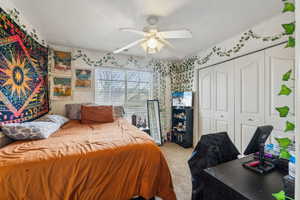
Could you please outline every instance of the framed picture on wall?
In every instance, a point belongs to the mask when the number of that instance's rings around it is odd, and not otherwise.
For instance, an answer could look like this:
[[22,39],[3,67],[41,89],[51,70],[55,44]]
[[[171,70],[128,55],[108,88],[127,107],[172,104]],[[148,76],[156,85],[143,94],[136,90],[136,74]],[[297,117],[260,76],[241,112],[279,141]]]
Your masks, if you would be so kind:
[[75,69],[74,74],[75,72],[75,88],[78,89],[91,89],[92,85],[92,70],[90,69]]
[[72,98],[72,77],[59,75],[53,75],[51,81],[51,99],[56,100],[68,100]]
[[162,136],[160,118],[160,112],[159,101],[157,100],[147,100],[147,104],[148,120],[148,124],[150,131],[150,135],[158,145],[162,145],[163,144],[162,140]]
[[71,52],[58,51],[54,51],[54,64],[52,72],[55,73],[59,74],[72,75],[71,64]]

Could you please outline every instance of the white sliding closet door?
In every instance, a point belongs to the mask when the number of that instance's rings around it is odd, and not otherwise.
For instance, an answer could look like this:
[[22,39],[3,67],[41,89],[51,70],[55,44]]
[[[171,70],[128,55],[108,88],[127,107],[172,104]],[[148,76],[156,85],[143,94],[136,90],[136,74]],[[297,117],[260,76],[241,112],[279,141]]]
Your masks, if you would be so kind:
[[264,81],[264,51],[253,54],[240,58],[235,61],[235,127],[235,134],[236,140],[235,144],[242,154],[249,143],[254,134],[257,127],[264,124]]
[[215,114],[216,132],[220,132],[224,131],[227,132],[233,142],[235,142],[234,127],[234,62],[227,62],[216,66],[214,72],[215,70]]
[[214,118],[215,103],[214,82],[214,68],[212,67],[213,68],[204,69],[199,71],[199,103],[200,112],[199,114],[201,135],[215,132],[216,130]]
[[[295,65],[294,60],[295,58],[294,53],[294,49],[290,48],[284,48],[285,45],[282,45],[266,50],[266,61],[265,59],[266,67],[266,72],[265,97],[265,123],[274,126],[274,129],[272,133],[271,138],[272,142],[274,142],[274,137],[287,136],[292,136],[294,133],[284,133],[286,121],[294,122],[294,112],[295,114],[294,105],[294,91],[288,96],[280,96],[278,95],[281,89],[281,85],[284,84],[290,88],[294,88],[294,67]],[[281,118],[275,108],[278,107],[282,107],[287,105],[290,109],[287,118]],[[287,71],[292,70],[291,79],[288,81],[283,81],[282,78]]]
[[200,125],[202,134],[205,134],[226,131],[234,143],[235,139],[234,130],[234,62],[227,62],[222,64],[199,71],[199,93]]
[[[199,71],[199,108],[200,112],[199,116],[200,130],[201,134],[205,134],[226,131],[242,154],[253,136],[258,126],[267,125],[272,125],[274,129],[269,141],[274,143],[274,137],[294,137],[292,132],[284,133],[286,121],[294,122],[294,64],[294,53],[293,49],[284,48],[285,44],[252,54]],[[290,110],[287,118],[280,118],[278,111],[274,108],[288,106]],[[292,89],[292,93],[288,96],[278,96],[283,84]],[[287,82],[282,80],[284,74],[290,70],[292,70],[291,77]]]

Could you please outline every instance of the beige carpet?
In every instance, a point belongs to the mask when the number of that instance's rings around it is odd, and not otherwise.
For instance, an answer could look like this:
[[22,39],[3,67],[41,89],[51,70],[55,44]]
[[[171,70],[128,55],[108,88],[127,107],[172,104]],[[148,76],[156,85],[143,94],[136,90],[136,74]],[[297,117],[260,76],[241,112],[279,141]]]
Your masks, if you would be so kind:
[[191,177],[189,168],[187,162],[193,150],[192,148],[186,149],[176,144],[172,143],[165,143],[161,148],[161,149],[165,156],[167,160],[169,167],[171,171],[173,182],[176,194],[178,200],[190,200],[191,198],[192,185],[191,184]]

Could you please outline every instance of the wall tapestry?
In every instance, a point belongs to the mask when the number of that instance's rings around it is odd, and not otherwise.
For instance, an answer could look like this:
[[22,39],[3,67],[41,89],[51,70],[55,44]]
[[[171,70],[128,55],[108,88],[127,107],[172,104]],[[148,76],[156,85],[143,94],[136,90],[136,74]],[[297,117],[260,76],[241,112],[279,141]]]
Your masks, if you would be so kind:
[[5,11],[0,8],[0,86],[0,125],[6,123],[22,122],[32,120],[48,112],[49,111],[47,71],[48,53],[48,48],[41,45],[33,38],[29,35],[14,22]]
[[13,9],[8,9],[7,12],[11,19],[16,23],[29,35],[34,39],[44,46],[48,45],[46,43],[46,42],[41,36],[36,29],[25,22],[24,23],[24,19],[22,15],[16,8],[11,8]]
[[70,75],[72,74],[71,67],[71,53],[69,52],[58,51],[54,51],[54,68],[52,72],[55,73],[62,74],[66,74]]
[[92,78],[92,71],[88,69],[76,69],[75,72],[75,87],[78,88],[89,89],[91,88]]
[[72,95],[72,77],[68,77],[62,76],[54,75],[52,76],[51,89],[52,92],[51,99],[56,100],[64,100],[71,97]]

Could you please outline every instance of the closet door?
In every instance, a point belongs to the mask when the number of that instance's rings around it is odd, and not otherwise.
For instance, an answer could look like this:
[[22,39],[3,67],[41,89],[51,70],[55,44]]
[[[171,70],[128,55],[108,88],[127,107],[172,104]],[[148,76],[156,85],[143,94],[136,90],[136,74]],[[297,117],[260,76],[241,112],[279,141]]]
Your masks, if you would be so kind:
[[215,126],[214,115],[215,104],[214,83],[214,68],[212,67],[213,68],[202,69],[204,70],[199,70],[199,108],[200,112],[199,115],[200,115],[199,119],[201,134],[206,134],[214,132],[216,130]]
[[[271,142],[274,142],[274,138],[279,136],[283,137],[292,136],[293,134],[292,132],[284,133],[286,121],[294,122],[294,115],[295,111],[294,106],[294,69],[295,64],[294,59],[294,49],[290,48],[284,48],[285,45],[281,45],[267,50],[265,51],[266,59],[265,61],[266,65],[266,71],[265,104],[265,120],[267,124],[274,126],[274,129],[271,136]],[[279,107],[283,107],[288,106],[290,110],[286,118],[280,118],[278,111],[274,108]],[[283,84],[291,88],[293,92],[288,96],[280,96],[278,95],[280,91]],[[291,77],[288,81],[283,81],[282,76],[290,70],[292,70]]]
[[230,137],[233,142],[235,142],[234,127],[234,62],[226,62],[215,67],[215,104],[215,119],[216,131],[219,132],[226,131]]
[[264,52],[259,52],[254,54],[246,56],[236,60],[235,65],[235,130],[236,144],[242,154],[252,138],[257,127],[264,124]]

